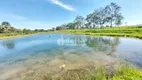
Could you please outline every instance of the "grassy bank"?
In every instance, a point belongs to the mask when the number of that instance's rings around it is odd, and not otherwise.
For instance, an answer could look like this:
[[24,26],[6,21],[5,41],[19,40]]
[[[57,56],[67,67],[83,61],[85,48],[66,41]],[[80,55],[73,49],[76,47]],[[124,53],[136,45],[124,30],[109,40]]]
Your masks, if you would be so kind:
[[29,34],[19,33],[21,34],[15,33],[1,33],[0,36],[0,40],[7,39],[20,37],[25,36],[33,35],[34,34]]
[[27,33],[29,34],[21,33],[0,33],[0,40],[7,39],[15,38],[19,37],[28,36],[32,35],[41,34],[53,33],[55,32],[39,32],[35,33]]
[[142,27],[121,27],[119,28],[110,28],[96,29],[89,29],[75,30],[64,30],[56,31],[56,33],[60,33],[75,34],[81,34],[90,35],[103,36],[107,36],[122,37],[128,37],[141,38],[142,40]]
[[0,34],[0,39],[6,39],[19,37],[24,36],[35,34],[40,34],[47,33],[45,34],[50,33],[58,33],[73,34],[82,34],[87,35],[102,36],[106,36],[121,37],[131,37],[138,38],[142,39],[142,27],[118,27],[120,28],[116,27],[118,28],[110,28],[96,29],[87,29],[73,30],[61,30],[55,31],[45,32],[31,33],[27,34],[21,33],[20,34],[16,33],[4,33]]

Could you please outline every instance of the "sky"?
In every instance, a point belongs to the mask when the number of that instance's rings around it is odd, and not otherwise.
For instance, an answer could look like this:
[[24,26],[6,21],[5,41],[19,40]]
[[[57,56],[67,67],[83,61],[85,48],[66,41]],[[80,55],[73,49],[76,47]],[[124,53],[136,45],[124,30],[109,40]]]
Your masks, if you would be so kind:
[[0,22],[5,21],[11,22],[9,23],[16,28],[21,29],[25,28],[32,29],[49,29],[65,23],[72,22],[78,14],[79,15],[84,16],[84,17],[95,10],[96,9],[104,6],[113,2],[117,3],[118,5],[122,7],[121,12],[124,17],[125,17],[124,22],[127,22],[128,25],[131,25],[142,24],[142,0],[0,0]]

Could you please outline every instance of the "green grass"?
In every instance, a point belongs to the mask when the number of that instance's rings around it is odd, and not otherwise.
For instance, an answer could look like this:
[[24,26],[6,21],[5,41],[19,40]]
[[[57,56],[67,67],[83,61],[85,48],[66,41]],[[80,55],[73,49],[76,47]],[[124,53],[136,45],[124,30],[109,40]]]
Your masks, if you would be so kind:
[[110,80],[142,80],[142,72],[137,70],[138,69],[135,69],[129,66],[124,66],[120,68],[119,73],[114,75]]
[[64,30],[56,31],[56,34],[58,32],[59,33],[74,34],[83,34],[88,35],[103,36],[107,36],[122,37],[130,37],[141,38],[142,40],[142,27],[118,27],[120,28],[116,27],[118,28],[110,28],[96,29],[87,29],[73,30]]
[[49,33],[47,34],[52,33],[54,32],[38,32],[36,33],[27,33],[29,34],[21,33],[0,33],[0,40],[7,39],[15,38],[20,37],[32,35],[41,34],[45,34]]
[[69,72],[68,70],[64,75],[60,76],[60,80],[68,80],[66,79],[71,80],[142,80],[142,72],[136,69],[129,66],[121,66],[123,67],[119,67],[121,68],[115,71],[110,70],[106,70],[108,69],[102,67],[97,69],[93,72],[88,72],[88,73],[86,72],[85,74],[85,70],[80,70],[82,69],[76,70],[74,70],[73,72],[73,70]]
[[121,69],[117,70],[119,71],[114,74],[109,75],[106,73],[109,73],[104,70],[99,70],[95,73],[91,75],[89,75],[89,78],[92,78],[88,80],[108,80],[106,79],[111,80],[142,80],[142,72],[136,69],[129,66],[125,66],[121,67],[119,68]]
[[27,34],[19,33],[21,34],[15,33],[1,33],[0,36],[0,40],[5,39],[15,38],[24,36],[33,35],[31,34]]

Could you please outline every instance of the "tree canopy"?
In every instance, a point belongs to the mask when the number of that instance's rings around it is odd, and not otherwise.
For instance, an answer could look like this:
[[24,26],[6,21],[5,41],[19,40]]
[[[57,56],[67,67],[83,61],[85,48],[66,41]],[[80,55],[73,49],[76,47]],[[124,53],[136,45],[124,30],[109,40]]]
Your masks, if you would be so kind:
[[121,7],[115,3],[111,2],[113,3],[109,3],[111,4],[104,6],[106,7],[103,7],[96,9],[91,13],[86,16],[86,18],[82,16],[76,16],[75,20],[72,22],[68,23],[64,25],[59,26],[55,29],[58,30],[62,30],[63,28],[61,27],[64,27],[64,29],[77,29],[92,28],[102,28],[107,26],[108,27],[113,27],[114,25],[118,26],[122,24],[122,21],[124,18],[121,13],[120,10],[121,12]]

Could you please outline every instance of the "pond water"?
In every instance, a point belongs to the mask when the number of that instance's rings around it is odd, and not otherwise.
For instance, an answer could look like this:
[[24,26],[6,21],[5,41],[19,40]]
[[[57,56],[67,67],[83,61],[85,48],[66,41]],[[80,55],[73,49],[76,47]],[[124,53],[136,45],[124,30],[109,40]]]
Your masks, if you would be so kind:
[[[73,69],[93,63],[96,65],[118,64],[119,64],[120,61],[125,61],[130,64],[137,65],[140,69],[142,66],[142,40],[138,39],[130,38],[124,38],[104,37],[99,37],[83,35],[77,35],[57,34],[39,34],[41,35],[36,35],[23,37],[19,38],[4,40],[0,40],[0,80],[11,80],[27,73],[31,73],[38,72],[40,73],[45,72],[49,72],[58,70],[60,65],[65,64],[66,64],[67,69]],[[23,79],[25,78],[24,76]]]

